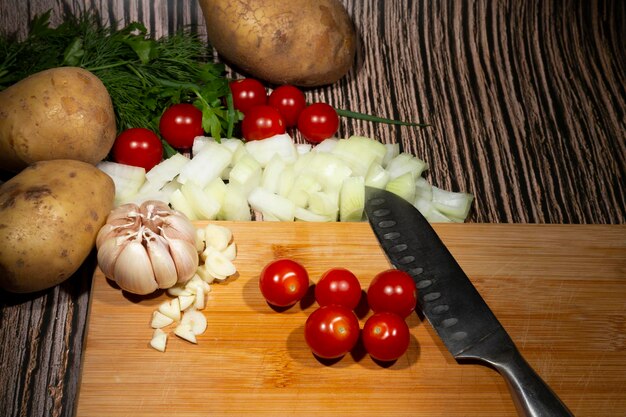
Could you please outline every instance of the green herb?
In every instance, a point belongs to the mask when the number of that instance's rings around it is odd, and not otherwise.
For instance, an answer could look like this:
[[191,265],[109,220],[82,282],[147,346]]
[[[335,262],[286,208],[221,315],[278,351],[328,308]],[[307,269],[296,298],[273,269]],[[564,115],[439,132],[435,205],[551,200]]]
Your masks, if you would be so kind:
[[[55,28],[50,27],[50,11],[33,18],[27,38],[18,42],[11,36],[0,36],[0,91],[30,75],[49,68],[65,66],[77,66],[87,69],[99,77],[108,90],[115,109],[118,131],[133,127],[146,127],[158,133],[158,122],[163,111],[170,106],[182,102],[192,102],[203,112],[203,125],[206,131],[216,138],[231,137],[234,125],[241,119],[241,114],[234,109],[224,65],[211,61],[212,49],[188,28],[169,36],[156,39],[149,36],[144,25],[134,22],[120,29],[113,25],[106,27],[102,25],[97,14],[87,13],[80,16],[64,15],[63,23]],[[168,156],[175,152],[164,142]]]
[[401,121],[362,113],[352,111],[348,110],[335,108],[336,111],[339,116],[364,120],[377,123],[391,124],[396,125],[418,127],[427,127],[431,124],[418,123]]

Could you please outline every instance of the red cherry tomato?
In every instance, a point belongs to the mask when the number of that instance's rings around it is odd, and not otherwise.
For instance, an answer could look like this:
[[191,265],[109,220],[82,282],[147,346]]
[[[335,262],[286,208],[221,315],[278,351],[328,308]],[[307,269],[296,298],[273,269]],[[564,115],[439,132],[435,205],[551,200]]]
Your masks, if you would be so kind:
[[263,105],[267,103],[267,92],[264,86],[257,80],[250,78],[243,79],[237,80],[229,82],[229,86],[233,96],[233,104],[236,109],[245,114],[251,108],[258,105]]
[[191,149],[195,136],[202,136],[204,132],[202,125],[202,112],[192,104],[184,103],[173,105],[166,110],[161,117],[159,125],[159,130],[162,137],[173,147],[179,149]]
[[408,317],[415,309],[417,300],[417,291],[414,280],[406,273],[402,271],[394,269],[389,269],[376,275],[368,287],[367,298],[369,305],[374,312],[393,312],[404,318]]
[[112,154],[114,161],[119,163],[133,166],[142,167],[148,171],[162,160],[163,152],[162,144],[159,138],[155,133],[148,129],[142,128],[131,128],[122,132],[115,140],[112,150]]
[[405,353],[408,348],[410,341],[410,336],[409,329],[404,319],[394,313],[386,312],[380,312],[372,315],[364,324],[362,337],[365,348],[371,357],[380,361],[392,361],[397,359]]
[[332,137],[337,132],[339,125],[339,118],[335,109],[331,106],[325,103],[315,103],[306,107],[300,114],[298,118],[297,127],[306,140],[312,143],[319,143],[325,139]]
[[320,306],[335,304],[343,306],[351,310],[355,309],[359,302],[361,297],[361,286],[356,276],[350,270],[343,268],[334,268],[325,272],[315,286],[315,296],[316,300]]
[[296,126],[299,115],[306,106],[306,101],[304,93],[296,87],[291,85],[283,85],[273,90],[269,96],[268,103],[271,106],[277,109],[281,114],[287,127],[291,127]]
[[251,108],[245,115],[241,125],[243,137],[247,140],[259,140],[268,138],[280,134],[285,133],[285,124],[283,118],[276,108],[266,105],[260,105]]
[[307,344],[314,354],[321,358],[328,359],[338,358],[344,355],[351,350],[355,346],[359,336],[359,325],[358,320],[353,311],[343,306],[335,305],[328,305],[317,308],[307,319],[305,325],[305,339]]
[[307,271],[301,264],[289,259],[279,259],[271,262],[264,267],[261,273],[259,283],[259,287],[262,294],[268,303],[277,307],[287,307],[294,304],[303,298],[307,291],[309,286],[309,277]]

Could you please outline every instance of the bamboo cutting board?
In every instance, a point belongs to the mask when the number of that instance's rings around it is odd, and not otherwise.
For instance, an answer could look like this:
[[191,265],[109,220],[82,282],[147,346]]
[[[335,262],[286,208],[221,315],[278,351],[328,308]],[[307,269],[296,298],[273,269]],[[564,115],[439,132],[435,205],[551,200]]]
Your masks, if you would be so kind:
[[[205,313],[209,327],[194,346],[171,334],[165,354],[149,348],[152,331],[149,325],[152,311],[169,296],[163,293],[146,298],[128,296],[114,288],[97,269],[94,276],[77,416],[429,416],[493,416],[504,417],[517,415],[504,382],[494,370],[478,365],[456,363],[427,322],[414,315],[408,319],[412,337],[408,352],[391,366],[381,367],[359,348],[333,364],[321,363],[311,354],[304,341],[303,328],[307,316],[317,307],[311,296],[284,312],[273,311],[264,301],[258,289],[258,275],[263,266],[272,259],[285,256],[297,260],[308,269],[313,284],[330,267],[349,267],[366,287],[377,272],[390,267],[367,224],[326,224],[257,222],[222,223],[233,230],[239,251],[236,263],[240,274],[226,283],[212,285]],[[518,346],[527,360],[577,416],[626,416],[626,226],[585,225],[440,224],[435,228]],[[362,314],[361,324],[370,313]]]

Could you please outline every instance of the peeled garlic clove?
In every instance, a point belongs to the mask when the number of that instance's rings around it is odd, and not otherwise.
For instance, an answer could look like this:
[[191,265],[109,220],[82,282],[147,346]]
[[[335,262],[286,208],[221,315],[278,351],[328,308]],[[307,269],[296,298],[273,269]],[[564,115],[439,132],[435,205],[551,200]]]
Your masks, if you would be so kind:
[[196,248],[198,252],[202,252],[204,250],[205,246],[205,240],[204,229],[201,228],[196,230],[196,241],[195,239],[196,244]]
[[198,287],[195,297],[195,301],[194,306],[196,309],[201,310],[205,308],[206,301],[205,298],[205,291],[203,287]]
[[237,250],[235,242],[232,242],[222,252],[225,257],[231,261],[235,261],[237,254]]
[[153,272],[159,288],[168,288],[176,284],[178,280],[178,275],[176,267],[171,255],[166,241],[158,235],[154,235],[147,239],[146,246],[147,252],[152,265]]
[[172,318],[165,315],[161,312],[157,310],[153,312],[152,320],[151,323],[151,327],[155,329],[165,327],[173,323],[174,321]]
[[211,273],[207,270],[206,265],[203,264],[198,267],[196,271],[196,274],[201,277],[201,279],[209,284],[213,282],[215,279],[215,277],[211,275]]
[[195,303],[196,295],[190,294],[192,295],[179,295],[178,297],[180,308],[181,311],[185,311]]
[[199,335],[205,332],[207,327],[207,321],[204,315],[201,311],[195,310],[190,310],[184,314],[180,324],[183,326],[188,325],[194,335]]
[[218,225],[214,224],[208,224],[204,229],[204,231],[206,246],[210,246],[220,251],[225,250],[232,238],[232,234],[231,230],[223,226]]
[[205,265],[207,269],[211,274],[217,278],[230,276],[236,273],[236,269],[232,262],[222,253],[216,250],[212,250],[214,251],[209,252],[205,261]]
[[178,275],[178,282],[185,282],[192,278],[195,274],[198,266],[199,260],[198,254],[195,248],[195,245],[187,241],[179,239],[170,239],[167,235],[165,237],[169,246],[171,256],[175,264]]
[[154,331],[152,338],[150,342],[150,346],[155,349],[161,352],[164,352],[166,347],[167,341],[167,334],[162,330],[158,328]]
[[180,304],[178,298],[172,299],[174,300],[164,302],[158,307],[158,311],[175,321],[180,321],[181,317],[181,311]]
[[197,342],[195,335],[196,336],[192,329],[192,327],[190,323],[187,323],[183,324],[179,324],[174,331],[174,334],[179,337],[190,342],[196,344]]
[[119,254],[114,267],[113,278],[119,286],[123,289],[133,293],[142,295],[149,294],[158,289],[158,286],[154,276],[150,259],[143,245],[137,241],[130,241]]
[[193,295],[192,292],[187,289],[185,284],[183,283],[178,283],[167,289],[167,293],[172,296],[176,297]]
[[200,289],[205,290],[203,291],[208,292],[210,287],[208,283],[203,280],[200,275],[196,274],[186,283],[185,288],[187,289],[194,294]]

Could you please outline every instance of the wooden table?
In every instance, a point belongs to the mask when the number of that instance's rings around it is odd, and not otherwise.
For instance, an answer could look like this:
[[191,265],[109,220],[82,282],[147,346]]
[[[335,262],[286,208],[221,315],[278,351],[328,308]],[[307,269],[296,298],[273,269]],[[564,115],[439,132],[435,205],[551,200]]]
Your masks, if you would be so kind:
[[[622,1],[496,1],[382,1],[343,0],[359,31],[360,41],[355,69],[336,85],[307,91],[307,98],[327,101],[335,106],[398,119],[422,121],[433,125],[427,129],[388,126],[343,119],[339,134],[357,134],[375,137],[384,142],[397,142],[429,163],[428,179],[437,186],[474,193],[477,197],[469,221],[476,223],[561,223],[626,224],[626,3]],[[76,399],[94,259],[90,258],[79,272],[67,282],[41,294],[22,296],[0,293],[0,412],[5,416],[72,416]],[[112,1],[3,0],[0,4],[0,30],[24,34],[29,18],[52,7],[56,23],[60,11],[94,7],[106,18],[121,21],[142,20],[151,32],[159,36],[187,24],[197,25],[198,32],[205,32],[200,9],[196,2]]]

